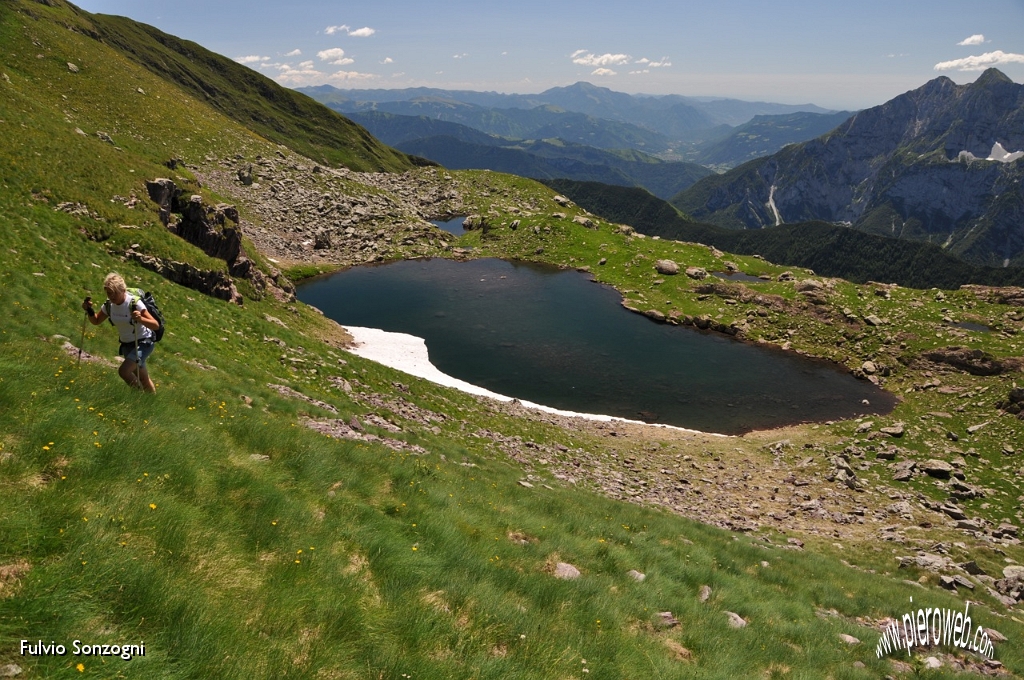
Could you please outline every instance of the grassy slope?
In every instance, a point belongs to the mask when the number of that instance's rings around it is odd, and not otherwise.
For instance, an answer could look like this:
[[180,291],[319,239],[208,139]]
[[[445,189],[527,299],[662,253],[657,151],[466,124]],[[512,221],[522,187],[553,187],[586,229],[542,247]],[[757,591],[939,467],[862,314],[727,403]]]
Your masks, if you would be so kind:
[[[6,144],[0,156],[0,221],[6,265],[0,277],[0,509],[0,663],[19,663],[31,677],[453,677],[604,677],[875,677],[890,667],[872,658],[875,635],[852,617],[896,615],[912,596],[926,606],[961,607],[959,599],[844,567],[835,559],[790,551],[570,488],[520,487],[523,472],[468,434],[483,426],[534,441],[600,446],[582,435],[498,415],[475,399],[408,378],[318,342],[326,323],[300,306],[291,309],[269,299],[235,307],[171,284],[116,257],[132,241],[150,252],[216,266],[157,226],[150,204],[129,208],[109,198],[137,193],[170,154],[189,159],[227,148],[270,153],[274,147],[95,41],[54,24],[13,14],[0,5],[1,80],[0,118]],[[111,268],[158,294],[170,328],[151,365],[160,392],[155,399],[129,392],[105,365],[75,362],[51,337],[60,333],[78,342],[82,318],[78,303]],[[366,413],[368,406],[329,386],[330,377],[344,377],[364,392],[390,393],[397,379],[409,384],[409,402],[451,415],[438,434],[403,420],[404,437],[430,451],[418,458],[379,445],[333,440],[299,426],[299,415],[330,413],[275,393],[267,383],[282,383],[334,404],[343,418]],[[132,661],[18,656],[20,638],[99,643],[147,641],[147,657]],[[115,347],[110,327],[88,328],[85,350],[109,356]],[[556,581],[543,568],[558,558],[577,564],[585,575],[577,582]],[[53,211],[61,201],[85,202],[103,221]],[[277,337],[316,370],[281,363],[282,348],[263,337]],[[683,625],[663,632],[651,626],[653,612],[671,610]],[[1024,669],[1019,652],[1005,644],[999,657],[1013,669]],[[727,627],[727,609],[751,619],[743,631]],[[1016,640],[1024,628],[1002,619],[998,628]],[[536,539],[521,547],[507,539],[513,529]],[[694,595],[704,583],[716,594],[704,605]],[[866,642],[850,648],[836,638],[843,631]],[[648,573],[642,585],[624,576],[631,567]],[[677,661],[679,644],[693,652],[692,661]],[[820,619],[817,608],[838,610],[842,617]],[[118,147],[99,140],[94,132],[108,131]],[[285,319],[287,330],[265,317]]]
[[364,129],[306,96],[284,87],[251,69],[210,51],[195,43],[166,34],[153,27],[121,17],[78,13],[77,21],[82,31],[103,41],[154,74],[176,85],[196,99],[270,140],[288,147],[316,161],[331,165],[342,165],[358,171],[397,171],[411,168],[414,164],[406,156],[380,143]]

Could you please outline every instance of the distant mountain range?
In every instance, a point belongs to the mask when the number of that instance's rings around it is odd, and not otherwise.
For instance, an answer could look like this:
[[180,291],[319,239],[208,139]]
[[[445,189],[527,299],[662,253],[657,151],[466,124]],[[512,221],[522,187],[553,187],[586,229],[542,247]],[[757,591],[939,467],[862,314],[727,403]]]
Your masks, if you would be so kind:
[[[623,124],[659,135],[646,141],[647,152],[658,153],[676,144],[723,137],[732,126],[745,123],[757,115],[780,115],[801,112],[828,113],[826,109],[811,104],[791,105],[723,99],[707,100],[676,95],[655,96],[625,94],[584,82],[529,95],[416,88],[397,90],[341,90],[328,85],[300,88],[298,90],[342,113],[377,110],[406,115],[425,115],[442,120],[463,123],[490,133],[526,139],[552,137],[551,131],[537,132],[540,127],[554,124],[553,115],[582,114],[598,120]],[[602,146],[592,141],[565,138],[569,141]],[[514,120],[519,127],[510,128],[503,118]],[[486,111],[500,119],[487,122]],[[656,141],[664,142],[666,148],[656,148]]]
[[[811,139],[850,115],[827,113],[813,105],[797,106],[723,99],[627,95],[583,82],[533,95],[526,95],[419,88],[399,90],[342,90],[326,85],[298,90],[357,121],[386,144],[455,169],[488,169],[542,179],[561,178],[643,188],[666,200],[712,172],[701,165],[723,170],[760,155],[771,153],[790,143]],[[745,123],[739,129],[730,126],[737,121]]]
[[700,145],[693,154],[687,155],[687,159],[715,168],[728,169],[747,161],[774,153],[789,144],[803,142],[829,132],[854,114],[850,112],[818,113],[802,111],[788,114],[774,115],[758,115],[731,131],[727,137],[710,141]]
[[934,243],[973,263],[996,266],[1024,265],[1024,153],[1024,91],[1024,87],[991,68],[970,85],[958,85],[946,77],[937,78],[882,105],[859,112],[831,132],[745,164],[722,175],[709,176],[673,199],[674,204],[697,219],[732,228],[755,228],[816,219],[847,225],[867,232]]
[[540,179],[563,178],[625,186],[639,186],[666,200],[713,171],[695,163],[666,161],[633,149],[607,150],[557,139],[515,140],[488,134],[467,126],[419,116],[404,116],[378,111],[348,114],[351,119],[364,127],[383,142],[405,153],[430,159],[452,169],[486,169]]

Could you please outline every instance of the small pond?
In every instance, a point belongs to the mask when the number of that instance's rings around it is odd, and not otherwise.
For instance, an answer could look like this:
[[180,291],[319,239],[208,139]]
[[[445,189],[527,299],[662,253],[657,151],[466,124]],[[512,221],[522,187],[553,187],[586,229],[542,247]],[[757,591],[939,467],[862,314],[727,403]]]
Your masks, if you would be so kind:
[[441,229],[457,236],[462,236],[468,232],[462,227],[465,220],[465,215],[447,220],[431,220],[430,223]]
[[767,281],[764,279],[737,271],[738,272],[711,272],[713,276],[729,281],[740,282],[746,282],[763,283]]
[[576,271],[495,259],[457,262],[440,258],[357,267],[306,282],[299,287],[298,296],[341,324],[376,328],[423,337],[433,364],[442,372],[498,393],[566,410],[607,415],[731,434],[801,422],[846,418],[861,414],[888,412],[896,404],[893,396],[835,366],[787,352],[754,346],[714,333],[656,323],[621,308],[619,294]]
[[971,331],[988,333],[992,330],[989,326],[972,322],[963,321],[952,324],[955,327]]

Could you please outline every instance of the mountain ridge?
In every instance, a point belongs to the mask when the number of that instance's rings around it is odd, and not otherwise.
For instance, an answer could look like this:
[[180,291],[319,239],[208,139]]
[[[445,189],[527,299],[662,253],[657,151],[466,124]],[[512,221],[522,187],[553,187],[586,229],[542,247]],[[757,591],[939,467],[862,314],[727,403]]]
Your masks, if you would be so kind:
[[341,112],[375,109],[404,113],[396,107],[399,103],[428,98],[435,98],[493,109],[533,109],[547,105],[558,106],[564,110],[642,127],[678,141],[693,140],[709,134],[723,125],[732,126],[746,122],[755,115],[779,115],[801,111],[825,113],[829,110],[813,105],[792,105],[725,99],[704,100],[678,95],[634,95],[618,92],[582,80],[572,85],[552,88],[540,93],[527,95],[430,88],[384,89],[356,89],[344,90],[328,85],[304,87],[298,90]]
[[984,161],[997,141],[1010,151],[1024,149],[1024,89],[993,68],[971,84],[959,85],[941,76],[880,106],[862,111],[825,135],[742,165],[720,176],[704,179],[672,200],[675,205],[696,218],[732,228],[760,228],[773,223],[815,220],[842,223],[873,233],[887,233],[940,244],[972,262],[997,266],[1024,262],[1024,229],[1020,228],[1024,202],[1017,187],[1024,174],[1024,163]]

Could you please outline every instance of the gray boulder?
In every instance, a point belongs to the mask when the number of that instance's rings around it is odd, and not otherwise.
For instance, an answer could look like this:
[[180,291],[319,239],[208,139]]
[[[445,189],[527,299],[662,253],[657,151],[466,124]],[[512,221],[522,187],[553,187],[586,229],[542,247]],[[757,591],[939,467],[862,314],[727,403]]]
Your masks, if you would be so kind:
[[930,476],[942,479],[948,479],[953,471],[953,466],[948,462],[936,459],[930,459],[921,465],[922,470]]
[[237,170],[237,177],[239,182],[245,186],[249,186],[253,184],[252,164],[250,163]]
[[672,260],[665,259],[655,261],[655,268],[658,273],[664,275],[677,275],[680,269],[678,264]]
[[691,267],[686,269],[686,274],[689,278],[697,280],[702,280],[708,278],[708,272],[704,268],[698,267]]

